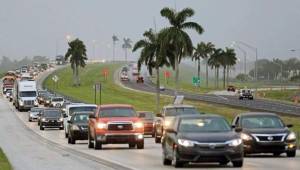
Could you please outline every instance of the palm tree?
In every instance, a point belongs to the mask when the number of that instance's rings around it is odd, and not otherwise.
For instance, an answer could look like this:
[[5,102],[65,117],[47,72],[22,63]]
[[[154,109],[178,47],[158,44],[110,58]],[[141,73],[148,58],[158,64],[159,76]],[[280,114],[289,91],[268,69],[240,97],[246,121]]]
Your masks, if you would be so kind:
[[124,42],[122,46],[123,50],[124,48],[125,54],[125,60],[127,63],[127,50],[132,48],[131,42],[132,44],[132,42],[130,38],[124,38],[123,40]]
[[223,54],[223,50],[219,48],[220,49],[214,49],[212,54],[208,60],[208,65],[210,65],[212,69],[215,69],[215,87],[218,88],[219,86],[219,69],[221,65],[221,59]]
[[159,69],[165,65],[169,65],[168,60],[161,55],[160,56],[160,51],[161,45],[158,34],[154,33],[153,32],[151,28],[150,30],[145,32],[143,35],[145,39],[140,40],[134,45],[133,50],[134,51],[141,49],[140,57],[138,61],[138,69],[140,70],[142,64],[145,64],[147,67],[150,75],[152,75],[152,70],[156,68],[156,109],[157,113],[159,113],[160,95],[160,82]]
[[196,45],[198,46],[194,49],[194,53],[192,58],[193,60],[197,60],[198,62],[198,78],[200,78],[200,60],[201,58],[205,60],[206,66],[206,87],[208,87],[208,63],[207,61],[211,54],[212,54],[214,47],[214,45],[210,42],[206,43],[202,42]]
[[112,36],[113,44],[113,63],[115,60],[115,46],[117,41],[119,40],[117,36],[115,35]]
[[170,24],[170,26],[164,29],[160,32],[162,43],[161,45],[162,55],[164,55],[168,52],[165,51],[172,51],[174,58],[174,62],[173,68],[175,68],[175,93],[177,94],[178,89],[179,85],[179,65],[183,57],[192,56],[193,50],[193,45],[190,37],[186,31],[188,29],[195,30],[198,34],[202,34],[204,30],[198,23],[186,21],[186,20],[194,15],[194,11],[190,8],[186,8],[178,12],[173,9],[167,8],[163,8],[161,11],[161,16],[167,18]]
[[71,67],[73,71],[73,84],[74,86],[78,86],[80,85],[79,74],[79,67],[85,67],[87,58],[86,51],[86,47],[82,41],[78,39],[76,39],[68,43],[69,47],[65,55],[65,58],[66,62],[69,58],[70,59]]
[[[226,59],[226,63],[227,67],[226,65],[227,69],[226,67],[227,70],[226,73],[227,71],[226,75],[227,73],[226,83],[228,86],[229,76],[229,69],[236,64],[237,60],[235,51],[233,50],[235,49],[227,48],[226,47],[224,54],[224,55]],[[224,84],[223,85],[224,87]]]

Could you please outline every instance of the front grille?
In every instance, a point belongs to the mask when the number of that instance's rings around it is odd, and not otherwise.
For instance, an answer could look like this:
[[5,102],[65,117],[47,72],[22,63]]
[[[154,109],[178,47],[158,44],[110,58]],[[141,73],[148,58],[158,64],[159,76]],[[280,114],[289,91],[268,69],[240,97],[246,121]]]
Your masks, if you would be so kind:
[[209,150],[214,149],[218,150],[219,149],[225,149],[227,145],[224,143],[210,143],[212,144],[208,143],[206,144],[202,144],[198,143],[200,144],[196,144],[196,147],[202,149],[207,149]]
[[133,126],[132,123],[111,123],[113,124],[108,124],[108,130],[117,131],[129,130],[133,130]]
[[273,134],[267,135],[254,134],[253,136],[255,137],[258,142],[280,142],[284,140],[285,134],[277,134],[271,135]]
[[34,100],[25,100],[24,103],[24,105],[34,105]]

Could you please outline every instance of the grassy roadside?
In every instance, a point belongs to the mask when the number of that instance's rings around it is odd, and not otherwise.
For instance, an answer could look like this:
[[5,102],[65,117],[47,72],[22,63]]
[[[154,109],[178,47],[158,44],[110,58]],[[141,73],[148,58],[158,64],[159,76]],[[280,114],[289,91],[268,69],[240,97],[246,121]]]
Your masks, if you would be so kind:
[[1,148],[0,149],[0,169],[3,170],[12,170],[12,168],[7,158],[3,152]]
[[268,99],[284,101],[289,102],[293,102],[293,98],[296,94],[300,93],[300,92],[299,88],[298,90],[280,90],[264,91],[260,92],[265,94],[264,98]]
[[[58,88],[55,88],[51,79],[52,75],[48,77],[45,82],[45,86],[49,89],[55,90],[62,94],[90,103],[94,103],[94,94],[93,83],[100,81],[102,85],[103,90],[102,97],[102,103],[106,104],[109,103],[126,103],[135,106],[136,110],[146,110],[155,111],[155,95],[142,93],[137,92],[124,89],[115,84],[113,80],[113,72],[122,65],[120,64],[93,64],[89,65],[80,72],[81,86],[79,87],[72,87],[72,72],[70,68],[63,69],[56,73],[55,73],[60,79],[59,83]],[[230,122],[236,114],[249,111],[244,109],[231,107],[227,106],[195,101],[185,101],[185,103],[195,105],[199,111],[218,114],[225,116]],[[293,117],[283,116],[284,121],[289,124],[293,124],[295,125],[294,129],[300,129],[300,119],[298,116],[297,118]],[[162,106],[171,103],[172,99],[173,98],[162,96],[160,106]],[[101,70],[105,68],[109,69],[109,76],[106,81],[101,74]]]

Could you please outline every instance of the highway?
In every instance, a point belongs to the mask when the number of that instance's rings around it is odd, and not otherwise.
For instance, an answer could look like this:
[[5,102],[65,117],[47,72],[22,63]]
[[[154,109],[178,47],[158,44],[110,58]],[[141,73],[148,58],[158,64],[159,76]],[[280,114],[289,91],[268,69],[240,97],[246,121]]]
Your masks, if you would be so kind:
[[[281,102],[266,100],[262,99],[246,100],[239,100],[237,96],[227,96],[208,94],[197,94],[188,92],[184,92],[180,91],[182,92],[178,92],[178,95],[184,95],[186,99],[200,101],[208,102],[212,103],[221,104],[238,107],[241,107],[252,110],[258,110],[262,111],[271,112],[281,113],[293,115],[300,116],[300,107],[299,105],[289,104]],[[142,83],[138,84],[136,82],[136,77],[131,76],[131,72],[129,72],[130,81],[125,81],[121,82],[121,85],[125,86],[126,88],[147,92],[154,93],[156,92],[156,88],[154,83],[153,82],[149,80],[148,76],[144,76],[145,79],[143,85]],[[170,96],[174,96],[174,90],[170,89],[166,89],[163,91],[161,91],[161,94]],[[116,78],[116,81],[119,81],[119,78]],[[145,75],[144,71],[142,71],[143,75]]]

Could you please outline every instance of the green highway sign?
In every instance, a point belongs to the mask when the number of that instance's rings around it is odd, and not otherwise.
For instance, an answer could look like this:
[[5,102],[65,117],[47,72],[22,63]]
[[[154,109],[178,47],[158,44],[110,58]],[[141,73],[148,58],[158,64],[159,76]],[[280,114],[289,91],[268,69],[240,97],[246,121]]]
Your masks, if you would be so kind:
[[197,77],[195,75],[192,79],[192,84],[195,86],[200,86],[201,79],[199,78],[201,77]]

